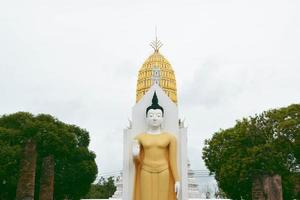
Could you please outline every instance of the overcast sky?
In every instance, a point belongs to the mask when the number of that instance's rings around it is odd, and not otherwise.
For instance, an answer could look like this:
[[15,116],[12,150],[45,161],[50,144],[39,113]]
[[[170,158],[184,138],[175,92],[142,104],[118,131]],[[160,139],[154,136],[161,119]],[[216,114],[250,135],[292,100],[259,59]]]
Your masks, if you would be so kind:
[[149,44],[155,37],[155,26],[157,26],[159,39],[165,44],[160,51],[171,63],[176,74],[180,117],[187,119],[189,143],[189,157],[193,169],[204,169],[201,151],[204,140],[210,138],[212,134],[221,128],[228,128],[234,125],[235,120],[272,108],[282,107],[300,101],[300,0],[264,0],[238,1],[220,0],[151,1],[137,0],[133,1],[115,0],[37,0],[0,1],[0,115],[20,111],[28,111],[35,114],[48,113],[67,123],[76,124],[90,131],[91,141],[90,148],[96,153],[99,173],[122,170],[122,141],[123,129],[127,126],[132,107],[135,103],[135,91],[138,71],[144,61],[153,51]]

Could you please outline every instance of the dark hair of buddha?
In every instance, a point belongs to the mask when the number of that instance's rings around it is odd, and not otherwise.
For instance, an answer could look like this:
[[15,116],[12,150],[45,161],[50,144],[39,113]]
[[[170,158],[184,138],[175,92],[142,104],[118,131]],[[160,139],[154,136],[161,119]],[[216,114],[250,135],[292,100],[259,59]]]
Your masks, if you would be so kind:
[[146,117],[148,113],[148,112],[150,109],[154,109],[154,110],[156,109],[160,109],[162,111],[162,115],[164,115],[164,111],[163,107],[161,107],[158,103],[158,99],[156,93],[155,91],[152,99],[152,105],[148,107],[147,106],[146,113]]

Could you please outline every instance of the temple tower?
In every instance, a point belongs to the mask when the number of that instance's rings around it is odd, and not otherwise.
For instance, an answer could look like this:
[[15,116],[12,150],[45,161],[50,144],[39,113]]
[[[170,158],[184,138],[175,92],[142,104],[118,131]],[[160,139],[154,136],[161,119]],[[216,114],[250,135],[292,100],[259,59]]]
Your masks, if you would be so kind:
[[132,150],[132,142],[134,137],[139,134],[143,133],[147,130],[146,117],[145,113],[146,109],[151,103],[154,92],[156,93],[160,103],[159,104],[165,109],[164,120],[162,126],[162,130],[166,132],[171,133],[177,138],[177,164],[181,180],[180,200],[185,200],[189,199],[188,178],[187,140],[187,129],[182,120],[179,119],[178,114],[178,105],[176,81],[175,74],[170,63],[159,51],[162,44],[157,38],[151,44],[154,51],[146,60],[142,65],[138,73],[138,76],[136,92],[136,103],[132,109],[132,117],[128,128],[124,129],[123,142],[123,169],[122,178],[117,182],[118,188],[113,198],[121,198],[124,200],[131,200],[134,186],[134,181],[135,167],[133,163]]
[[152,48],[153,46],[154,51],[143,64],[138,73],[138,76],[136,92],[136,102],[138,102],[145,94],[155,82],[159,85],[170,98],[174,103],[177,103],[177,91],[175,74],[170,63],[159,51],[159,49],[163,44],[157,39],[151,43]]

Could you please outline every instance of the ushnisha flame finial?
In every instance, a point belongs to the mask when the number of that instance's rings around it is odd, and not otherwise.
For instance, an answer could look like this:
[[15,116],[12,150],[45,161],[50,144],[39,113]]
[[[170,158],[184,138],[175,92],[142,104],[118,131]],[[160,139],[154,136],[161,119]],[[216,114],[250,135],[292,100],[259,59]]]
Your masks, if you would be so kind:
[[157,38],[157,27],[155,27],[155,40],[154,41],[150,43],[150,46],[155,50],[153,51],[158,52],[159,50],[163,45],[163,43],[159,40]]

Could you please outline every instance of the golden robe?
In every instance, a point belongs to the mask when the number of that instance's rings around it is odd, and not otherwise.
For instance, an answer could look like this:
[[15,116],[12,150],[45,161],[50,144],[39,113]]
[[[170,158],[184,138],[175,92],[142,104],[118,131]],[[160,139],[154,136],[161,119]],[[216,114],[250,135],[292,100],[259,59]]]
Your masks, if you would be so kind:
[[149,134],[143,133],[134,138],[139,141],[140,147],[141,147],[139,156],[134,159],[136,172],[135,174],[134,200],[176,200],[175,186],[175,182],[179,181],[179,177],[177,167],[177,146],[176,137],[169,133],[153,134]]

